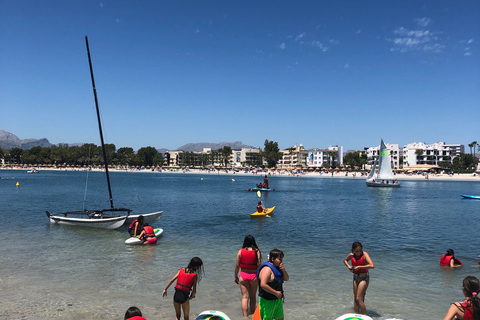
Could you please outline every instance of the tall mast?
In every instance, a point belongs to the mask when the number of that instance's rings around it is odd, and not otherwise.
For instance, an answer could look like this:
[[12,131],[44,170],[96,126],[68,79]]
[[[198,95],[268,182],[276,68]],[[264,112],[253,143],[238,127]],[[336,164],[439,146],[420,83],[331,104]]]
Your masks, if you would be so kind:
[[109,176],[108,165],[106,151],[104,143],[101,121],[99,109],[97,96],[95,84],[92,64],[90,54],[89,47],[88,38],[89,37],[85,36],[86,45],[89,63],[91,78],[94,96],[96,108],[100,136],[102,148],[106,174],[108,189],[109,193],[109,197],[111,209],[114,209],[113,199],[112,194]]

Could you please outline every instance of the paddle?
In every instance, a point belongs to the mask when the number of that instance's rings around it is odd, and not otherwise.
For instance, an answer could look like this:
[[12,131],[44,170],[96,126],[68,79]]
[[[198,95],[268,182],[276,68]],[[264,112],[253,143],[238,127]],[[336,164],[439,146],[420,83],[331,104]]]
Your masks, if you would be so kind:
[[259,191],[257,191],[257,194],[260,199],[261,196],[261,192]]

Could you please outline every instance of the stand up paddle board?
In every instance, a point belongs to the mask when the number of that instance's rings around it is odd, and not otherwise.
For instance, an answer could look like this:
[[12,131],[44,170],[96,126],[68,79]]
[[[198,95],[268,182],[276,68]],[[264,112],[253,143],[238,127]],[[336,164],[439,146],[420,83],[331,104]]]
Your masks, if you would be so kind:
[[209,320],[213,318],[211,317],[218,317],[223,320],[230,320],[230,318],[224,313],[220,311],[214,310],[208,310],[200,313],[195,320]]
[[476,195],[465,195],[461,194],[462,197],[469,199],[475,199],[480,200],[480,196]]
[[336,320],[373,320],[372,318],[366,315],[350,313],[346,314],[345,314],[335,319]]
[[[136,237],[131,237],[126,240],[125,239],[125,244],[132,245],[136,245],[143,244],[143,241],[140,240],[138,236],[134,236]],[[160,237],[163,232],[163,229],[154,229],[154,231],[156,238]]]

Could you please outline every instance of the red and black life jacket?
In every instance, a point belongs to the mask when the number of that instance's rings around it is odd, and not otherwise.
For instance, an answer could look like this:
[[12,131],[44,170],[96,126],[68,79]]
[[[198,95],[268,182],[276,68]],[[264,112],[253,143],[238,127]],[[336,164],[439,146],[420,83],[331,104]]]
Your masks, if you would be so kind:
[[[352,264],[352,266],[363,266],[366,264],[363,252],[361,256],[358,260],[356,259],[354,254],[352,254],[352,260],[351,258]],[[358,270],[353,270],[353,273],[358,274],[363,273],[367,273],[368,271],[368,269],[356,269]]]
[[145,235],[147,238],[150,237],[155,237],[155,233],[153,228],[150,226],[146,226],[144,227]]
[[257,250],[247,250],[244,248],[241,249],[240,258],[240,267],[244,269],[257,269]]
[[179,273],[177,280],[177,284],[175,285],[175,289],[182,290],[186,292],[186,293],[190,293],[193,283],[194,278],[197,274],[193,272],[191,273],[186,273],[184,269],[182,268]]

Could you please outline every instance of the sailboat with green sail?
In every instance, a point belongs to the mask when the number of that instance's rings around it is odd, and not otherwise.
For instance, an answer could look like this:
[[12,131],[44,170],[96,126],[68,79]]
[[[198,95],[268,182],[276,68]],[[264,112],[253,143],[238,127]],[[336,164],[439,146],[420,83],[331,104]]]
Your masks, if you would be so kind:
[[[377,160],[376,158],[374,165],[371,170],[366,180],[366,185],[369,187],[385,187],[389,188],[393,187],[395,188],[401,186],[395,178],[394,178],[392,169],[391,164],[390,156],[387,148],[382,138],[381,140],[380,150],[379,155]],[[378,162],[378,173],[376,170]]]

